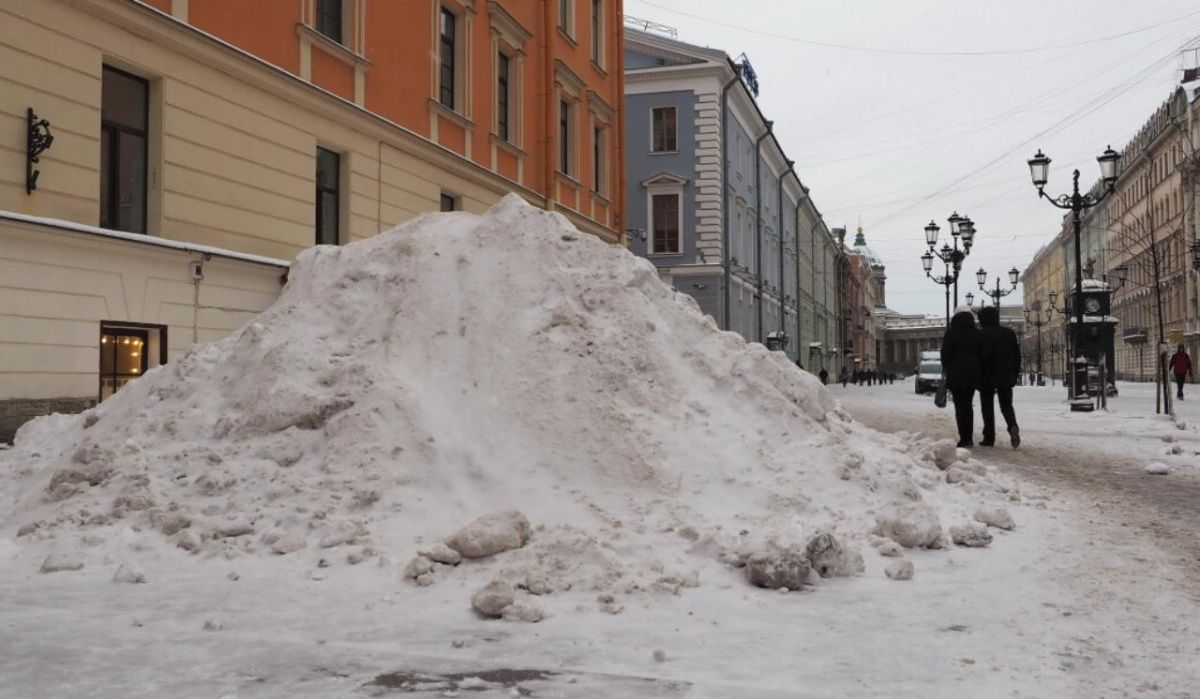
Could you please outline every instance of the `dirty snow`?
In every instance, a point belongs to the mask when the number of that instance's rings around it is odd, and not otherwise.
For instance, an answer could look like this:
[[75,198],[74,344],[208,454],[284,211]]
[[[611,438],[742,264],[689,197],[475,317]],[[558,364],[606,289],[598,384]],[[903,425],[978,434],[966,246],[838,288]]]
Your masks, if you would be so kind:
[[[922,594],[942,595],[965,570],[1011,571],[999,552],[956,549],[941,527],[1003,505],[1022,510],[1020,531],[998,533],[998,544],[1043,530],[1019,484],[969,456],[918,435],[881,435],[852,420],[824,387],[781,355],[718,330],[690,299],[661,284],[651,264],[576,231],[564,219],[508,198],[486,215],[432,214],[362,243],[312,249],[298,257],[279,302],[233,335],[150,372],[98,407],[78,416],[52,416],[29,423],[0,458],[0,544],[4,613],[14,629],[28,629],[38,609],[79,607],[75,624],[92,632],[110,612],[81,602],[104,598],[112,609],[137,610],[136,623],[107,621],[114,643],[131,643],[135,630],[191,619],[175,636],[200,644],[193,629],[219,631],[230,652],[247,646],[256,630],[276,624],[298,638],[316,640],[303,615],[357,638],[376,637],[387,623],[406,653],[435,658],[450,652],[452,636],[500,628],[512,642],[497,652],[515,661],[634,673],[649,672],[628,658],[651,656],[637,643],[587,659],[580,639],[613,631],[612,617],[666,650],[656,676],[783,689],[787,670],[716,678],[682,637],[726,624],[771,635],[772,609],[784,605],[814,620],[848,604],[897,615]],[[152,664],[139,669],[161,687],[229,686],[228,677],[206,684],[189,671],[167,682]],[[886,580],[911,578],[911,569],[867,551],[900,552],[920,558],[921,575],[902,587]],[[46,643],[61,648],[70,640],[44,628],[24,651],[0,644],[15,659]],[[41,689],[58,686],[23,661],[20,679]],[[523,627],[559,638],[552,647],[523,635]],[[538,624],[508,624],[475,616],[479,614]],[[273,689],[307,692],[281,679]],[[406,623],[425,629],[419,637],[405,635]],[[112,585],[141,575],[145,585]],[[50,559],[56,575],[36,573]],[[795,592],[766,592],[751,583]],[[362,668],[342,673],[361,681]]]

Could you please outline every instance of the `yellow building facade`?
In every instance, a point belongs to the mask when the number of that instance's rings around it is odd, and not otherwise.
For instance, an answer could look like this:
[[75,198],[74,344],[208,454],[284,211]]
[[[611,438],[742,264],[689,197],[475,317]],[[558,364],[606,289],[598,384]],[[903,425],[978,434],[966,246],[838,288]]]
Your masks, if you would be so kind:
[[[272,303],[283,286],[289,261],[316,242],[345,243],[365,238],[426,212],[452,209],[482,212],[507,193],[516,192],[535,205],[556,208],[582,228],[614,243],[622,239],[612,211],[596,220],[399,124],[187,23],[187,2],[169,2],[169,11],[135,0],[6,0],[0,4],[0,442],[10,440],[18,426],[36,414],[84,409],[127,381],[189,350],[196,343],[222,338]],[[471,2],[483,30],[489,18],[504,20],[495,3]],[[131,178],[144,180],[144,188],[131,194],[122,187]],[[44,145],[47,134],[54,140],[30,163],[30,146]]]

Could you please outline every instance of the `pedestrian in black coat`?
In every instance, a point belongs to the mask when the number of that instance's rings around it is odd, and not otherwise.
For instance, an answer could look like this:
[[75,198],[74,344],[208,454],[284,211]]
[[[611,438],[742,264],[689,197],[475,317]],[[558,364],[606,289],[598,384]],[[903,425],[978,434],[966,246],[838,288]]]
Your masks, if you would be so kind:
[[995,407],[993,398],[998,399],[1013,449],[1020,445],[1019,431],[1012,402],[1013,396],[1013,387],[1017,384],[1021,365],[1021,352],[1015,332],[1009,328],[999,325],[999,310],[993,306],[982,308],[979,312],[979,336],[983,353],[982,375],[979,389],[983,422],[983,437],[979,446],[993,446],[995,439]]
[[946,373],[947,386],[953,397],[959,438],[958,447],[973,447],[974,393],[979,385],[982,373],[981,344],[974,317],[969,307],[958,308],[951,320],[950,326],[945,332],[940,352],[943,369]]

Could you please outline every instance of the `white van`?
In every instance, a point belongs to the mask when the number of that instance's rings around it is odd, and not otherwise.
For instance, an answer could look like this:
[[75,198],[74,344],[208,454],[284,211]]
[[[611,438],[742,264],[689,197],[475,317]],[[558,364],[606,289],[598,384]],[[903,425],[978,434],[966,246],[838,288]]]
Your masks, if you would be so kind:
[[942,367],[939,351],[921,351],[919,362],[915,372],[915,394],[933,393],[937,388],[938,384],[942,377]]

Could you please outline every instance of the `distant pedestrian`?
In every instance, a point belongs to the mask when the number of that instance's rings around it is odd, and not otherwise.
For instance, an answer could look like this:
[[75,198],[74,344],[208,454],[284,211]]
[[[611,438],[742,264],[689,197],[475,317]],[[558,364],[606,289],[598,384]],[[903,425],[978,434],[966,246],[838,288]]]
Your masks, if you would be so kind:
[[1019,431],[1012,402],[1013,396],[1013,386],[1017,383],[1020,372],[1021,352],[1015,332],[999,324],[999,312],[993,305],[979,310],[979,336],[982,353],[982,371],[979,389],[983,422],[983,437],[979,446],[993,446],[995,442],[995,407],[994,398],[999,400],[1000,409],[1006,423],[1012,447],[1017,448],[1020,443]]
[[849,372],[847,367],[843,366],[839,373],[839,379],[843,387],[846,388],[849,380]]
[[1193,375],[1190,357],[1183,344],[1179,344],[1176,353],[1171,357],[1169,365],[1174,375],[1175,381],[1177,385],[1177,399],[1184,400],[1183,387],[1185,382],[1188,377]]
[[940,354],[947,381],[947,387],[953,396],[957,429],[959,436],[958,447],[968,448],[973,446],[974,393],[979,384],[982,370],[981,363],[980,339],[971,308],[967,306],[960,306],[952,317],[950,326],[944,334]]
[[827,370],[823,366],[820,370],[818,375],[820,380],[823,385],[827,384],[829,374]]

